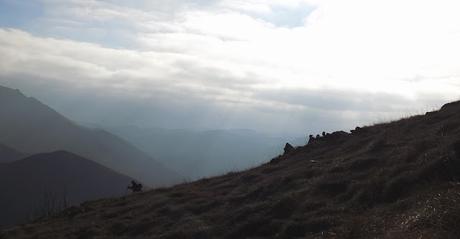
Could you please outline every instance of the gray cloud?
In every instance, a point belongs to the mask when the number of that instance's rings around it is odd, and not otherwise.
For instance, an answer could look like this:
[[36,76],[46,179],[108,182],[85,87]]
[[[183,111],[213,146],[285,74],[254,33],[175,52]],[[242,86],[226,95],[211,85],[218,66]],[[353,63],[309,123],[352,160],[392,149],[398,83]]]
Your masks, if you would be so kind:
[[[165,93],[152,91],[147,97],[125,94],[99,88],[76,88],[62,81],[45,79],[30,75],[0,77],[0,84],[20,88],[26,93],[34,96],[53,107],[67,116],[80,122],[110,125],[134,125],[152,127],[205,129],[226,128],[249,128],[274,134],[293,135],[299,136],[324,131],[331,131],[345,129],[350,129],[358,125],[381,122],[422,112],[408,109],[420,109],[427,106],[422,103],[415,101],[409,101],[392,95],[352,94],[343,91],[341,96],[337,91],[307,92],[259,92],[253,96],[249,102],[241,101],[209,100],[204,97],[186,92],[174,91]],[[440,105],[439,97],[433,97],[429,105]],[[401,109],[400,105],[405,105],[407,109]],[[298,99],[303,97],[304,101]]]
[[[325,111],[343,111],[366,112],[394,113],[399,112],[409,112],[414,109],[437,107],[444,101],[435,95],[429,100],[425,99],[426,95],[420,99],[408,99],[397,94],[383,93],[378,93],[362,92],[350,90],[334,90],[322,89],[318,90],[306,89],[292,89],[290,90],[270,90],[259,92],[254,96],[258,98],[291,104],[313,109],[321,109]],[[438,101],[433,101],[433,98],[438,98]]]
[[[457,36],[448,35],[456,26],[441,30],[442,41],[446,47],[435,51],[426,48],[439,40],[419,36],[426,33],[417,31],[394,44],[392,36],[401,31],[398,23],[413,24],[400,15],[396,25],[390,20],[384,29],[373,26],[380,24],[379,12],[363,3],[342,6],[337,2],[322,3],[308,0],[230,1],[223,0],[195,1],[87,1],[70,1],[42,0],[44,14],[22,29],[0,29],[0,84],[22,89],[77,121],[112,124],[130,124],[176,128],[249,128],[280,133],[300,134],[325,130],[333,130],[386,120],[438,107],[444,102],[455,99],[458,94],[458,57]],[[368,21],[358,21],[350,16],[362,17],[363,11],[357,11],[361,5],[366,8]],[[438,22],[426,26],[446,26],[444,21],[436,18]],[[429,57],[420,57],[421,48]]]

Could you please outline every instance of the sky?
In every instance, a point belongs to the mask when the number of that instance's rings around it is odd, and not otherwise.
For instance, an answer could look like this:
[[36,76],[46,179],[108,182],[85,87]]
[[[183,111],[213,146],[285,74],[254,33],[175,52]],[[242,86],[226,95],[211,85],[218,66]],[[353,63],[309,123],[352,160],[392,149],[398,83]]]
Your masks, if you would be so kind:
[[460,2],[453,0],[188,0],[66,0],[0,0],[0,85],[21,89],[25,93],[35,97],[78,122],[105,125],[134,125],[148,127],[203,129],[224,129],[237,128],[252,129],[268,133],[297,135],[353,128],[358,125],[368,125],[433,110],[450,101],[460,99]]

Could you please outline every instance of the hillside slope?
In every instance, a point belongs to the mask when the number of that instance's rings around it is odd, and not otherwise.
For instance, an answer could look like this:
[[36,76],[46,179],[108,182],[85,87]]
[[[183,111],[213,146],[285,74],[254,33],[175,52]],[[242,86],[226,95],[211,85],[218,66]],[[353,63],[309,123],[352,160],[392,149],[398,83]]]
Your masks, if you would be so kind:
[[8,146],[0,144],[0,163],[6,163],[21,159],[22,158],[26,156],[22,153]]
[[57,205],[65,202],[69,205],[78,204],[84,201],[97,199],[105,197],[122,196],[126,191],[126,187],[129,183],[131,178],[117,173],[109,169],[74,154],[63,151],[40,154],[31,156],[11,163],[6,163],[0,165],[0,208],[0,225],[9,225],[24,221],[35,214],[44,214],[43,210],[53,210],[56,208],[44,208],[47,207],[61,207],[65,205]]
[[88,202],[80,207],[71,209],[51,218],[8,230],[3,232],[3,238],[351,238],[460,238],[460,115],[460,102],[445,105],[440,111],[393,122],[357,129],[353,133],[337,132],[310,143],[272,160],[272,162],[250,170],[207,179],[116,199]]
[[0,86],[0,143],[8,145],[24,153],[33,154],[63,150],[75,153],[119,172],[138,179],[152,186],[165,185],[170,185],[181,180],[179,175],[128,143],[121,139],[105,131],[81,127],[44,104],[33,98],[24,96],[19,90],[15,90]]

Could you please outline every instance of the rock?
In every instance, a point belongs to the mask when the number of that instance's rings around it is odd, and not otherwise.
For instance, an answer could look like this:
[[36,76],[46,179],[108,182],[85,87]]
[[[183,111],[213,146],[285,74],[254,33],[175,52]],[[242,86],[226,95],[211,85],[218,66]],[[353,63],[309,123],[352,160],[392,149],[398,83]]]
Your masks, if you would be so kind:
[[282,158],[283,157],[279,156],[277,157],[276,157],[272,159],[271,159],[269,163],[271,164],[275,164],[279,163],[282,159]]
[[361,129],[361,127],[356,127],[355,129],[350,131],[353,135],[354,134],[359,133],[359,132]]
[[344,139],[348,137],[349,135],[349,133],[342,131],[335,131],[337,132],[333,132],[329,137],[328,135],[328,140],[330,140],[335,141]]

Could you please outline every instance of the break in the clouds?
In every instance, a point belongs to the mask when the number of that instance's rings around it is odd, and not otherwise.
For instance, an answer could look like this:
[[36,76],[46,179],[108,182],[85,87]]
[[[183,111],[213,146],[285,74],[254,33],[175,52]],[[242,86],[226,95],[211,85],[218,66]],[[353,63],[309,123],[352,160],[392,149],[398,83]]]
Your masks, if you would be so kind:
[[193,1],[177,0],[131,1],[109,0],[104,1],[88,0],[59,1],[55,0],[0,0],[0,84],[22,89],[78,121],[113,124],[133,124],[174,128],[250,128],[278,133],[315,132],[343,128],[390,119],[433,108],[444,102],[457,99],[460,91],[460,17],[457,13],[460,6],[455,0],[323,0],[199,0]]

